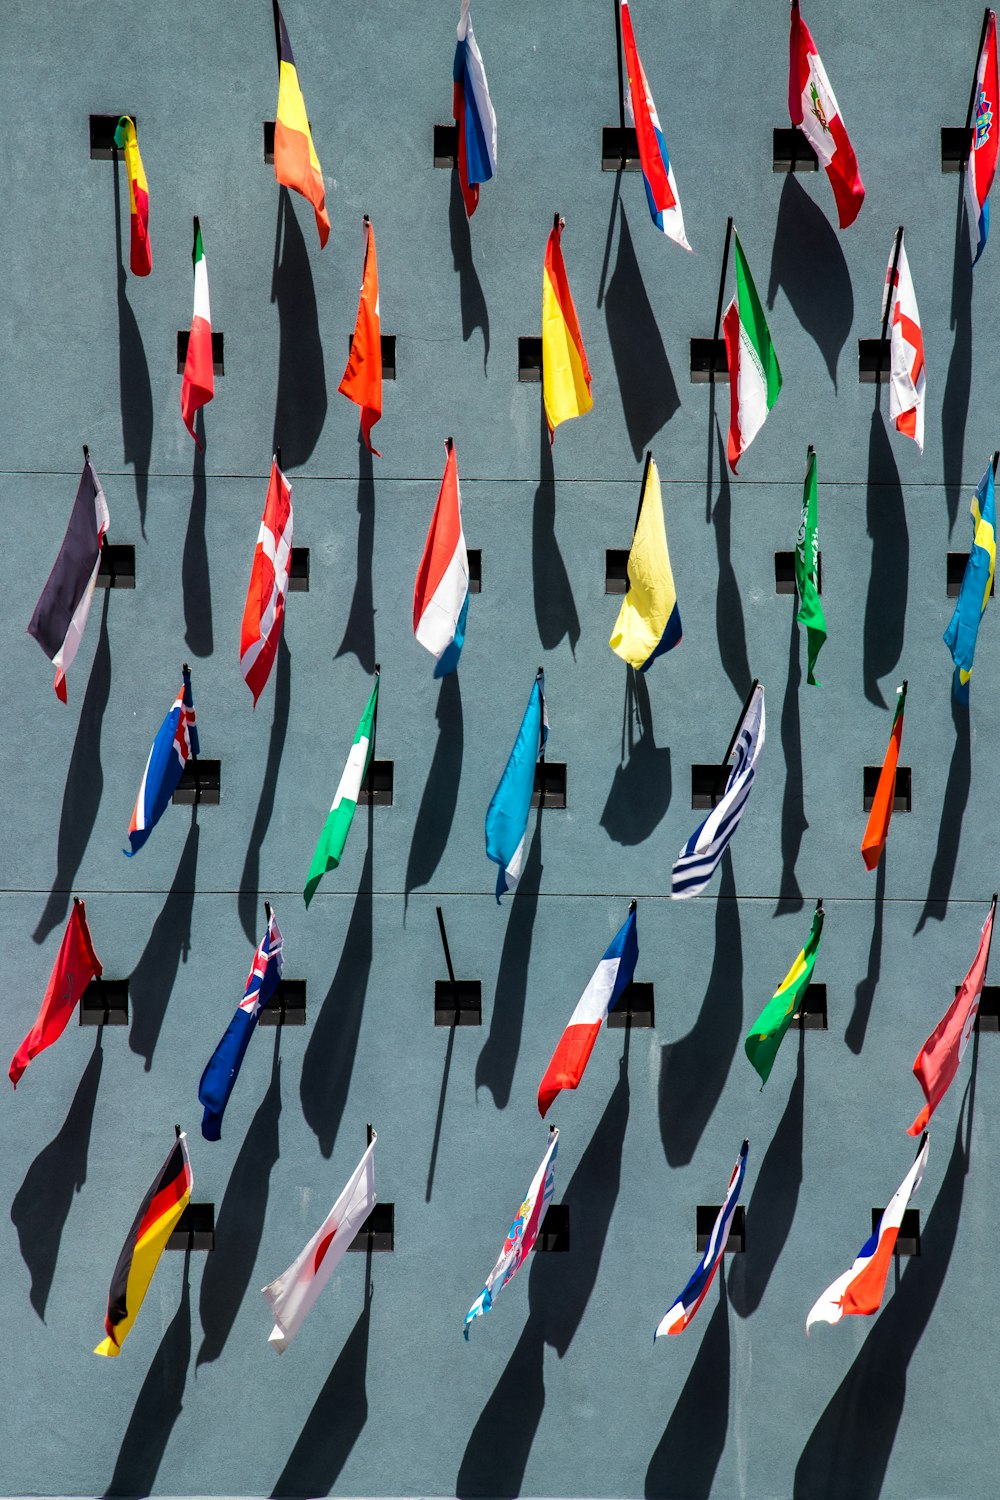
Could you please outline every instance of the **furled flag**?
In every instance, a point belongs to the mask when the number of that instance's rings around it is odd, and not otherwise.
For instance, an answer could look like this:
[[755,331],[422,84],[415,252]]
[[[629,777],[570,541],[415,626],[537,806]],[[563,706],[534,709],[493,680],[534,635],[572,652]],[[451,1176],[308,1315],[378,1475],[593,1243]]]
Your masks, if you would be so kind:
[[672,897],[677,898],[696,896],[707,886],[740,822],[755,779],[757,765],[765,740],[764,688],[756,683],[740,722],[727,761],[733,757],[724,793],[718,803],[681,849],[672,871]]
[[908,1134],[915,1137],[922,1132],[956,1076],[974,1027],[988,965],[997,901],[995,894],[988,915],[983,925],[976,956],[952,1003],[922,1047],[914,1062],[913,1071],[923,1090],[927,1102],[908,1129]]
[[997,165],[998,153],[998,135],[994,128],[1000,92],[996,19],[995,11],[988,10],[984,37],[978,61],[973,96],[971,131],[966,172],[966,184],[970,207],[970,218],[977,230],[977,247],[973,265],[977,262],[986,244],[989,228],[989,195]]
[[416,640],[436,657],[434,676],[440,678],[457,669],[464,641],[469,603],[469,563],[462,523],[461,500],[454,441],[449,437],[446,441],[446,466],[415,582],[413,606],[413,627]]
[[724,1253],[745,1175],[749,1144],[748,1140],[744,1140],[731,1176],[725,1199],[719,1211],[699,1265],[680,1295],[664,1315],[653,1334],[654,1340],[665,1335],[677,1335],[684,1331],[692,1320],[708,1292]]
[[622,603],[609,643],[613,652],[635,669],[646,671],[655,659],[680,643],[683,634],[665,532],[661,489],[656,463],[649,454],[640,501],[640,507],[628,560],[628,590]]
[[800,524],[795,551],[795,577],[800,606],[795,619],[807,629],[807,683],[818,686],[814,673],[819,652],[827,638],[826,622],[819,591],[819,546],[817,530],[818,518],[817,462],[814,449],[809,445]]
[[193,1188],[193,1177],[184,1132],[179,1132],[164,1165],[145,1196],[127,1236],[112,1277],[105,1320],[106,1338],[93,1350],[96,1355],[117,1357],[138,1313],[163,1250],[189,1202]]
[[570,290],[560,243],[565,220],[556,215],[547,245],[543,274],[542,323],[542,373],[544,406],[551,441],[558,424],[588,412],[592,409],[591,377],[575,307]]
[[194,239],[192,256],[194,271],[194,298],[192,322],[188,342],[180,398],[181,412],[184,423],[199,448],[203,447],[195,431],[195,414],[214,398],[214,365],[208,277],[199,219],[194,217]]
[[374,234],[368,215],[363,215],[365,244],[362,284],[355,328],[352,338],[347,365],[338,390],[359,407],[361,432],[368,450],[376,456],[383,456],[372,446],[371,429],[382,417],[382,364],[378,274]]
[[628,0],[620,0],[620,14],[623,49],[629,87],[626,103],[628,117],[635,128],[647,201],[654,225],[685,250],[692,250],[685,236],[683,216],[673,172],[657,112],[637,49],[631,19]]
[[736,294],[726,310],[723,320],[730,386],[730,423],[727,446],[728,461],[734,474],[737,470],[737,464],[760,430],[777,399],[782,385],[781,373],[761,304],[735,226],[732,231],[736,274]]
[[534,787],[535,766],[547,743],[549,725],[544,689],[544,672],[539,667],[518,734],[500,781],[487,810],[485,828],[487,858],[499,866],[495,897],[500,905],[502,893],[516,888],[523,869],[528,820]]
[[845,1314],[873,1315],[880,1307],[899,1231],[909,1199],[919,1186],[926,1166],[930,1138],[925,1133],[912,1166],[883,1213],[875,1230],[863,1246],[851,1268],[830,1285],[810,1310],[806,1322],[807,1336],[812,1325],[818,1322],[837,1324]]
[[535,1245],[546,1211],[554,1195],[554,1163],[557,1155],[559,1130],[551,1126],[548,1147],[507,1234],[502,1251],[481,1292],[465,1316],[463,1334],[468,1341],[471,1322],[491,1311],[494,1299],[513,1277]]
[[90,981],[103,975],[103,967],[94,950],[83,901],[75,897],[73,906],[36,1021],[14,1055],[9,1068],[9,1076],[15,1088],[31,1060],[57,1040],[62,1035],[77,1004]]
[[840,227],[845,228],[854,222],[864,200],[865,192],[856,157],[831,86],[809,30],[800,15],[798,0],[792,0],[790,41],[789,106],[791,123],[802,131],[827,173],[837,205]]
[[897,692],[897,699],[888,746],[874,796],[862,842],[861,851],[866,867],[870,871],[877,867],[885,847],[894,804],[897,765],[902,736],[907,684],[905,680]]
[[889,308],[890,361],[889,414],[900,433],[913,439],[923,453],[924,413],[926,380],[922,329],[903,241],[903,229],[901,225],[889,260],[882,302],[883,325]]
[[256,704],[267,682],[276,656],[282,630],[288,582],[293,530],[292,489],[274,457],[264,511],[254,553],[251,575],[241,628],[240,651],[241,670]]
[[310,126],[287,31],[277,0],[272,0],[279,71],[279,91],[275,124],[273,160],[276,179],[281,184],[301,194],[313,205],[321,248],[326,245],[330,230],[330,220],[326,210],[322,170],[314,148]]
[[313,856],[304,890],[305,903],[308,908],[323,874],[339,866],[364,779],[373,753],[380,673],[376,666],[374,685],[358,726],[348,758]]
[[128,833],[131,848],[123,851],[130,858],[143,846],[162,814],[170,803],[189,759],[198,756],[200,748],[191,688],[190,668],[185,664],[182,671],[182,687],[158,731],[151,748],[139,790]]
[[818,954],[825,913],[821,901],[816,907],[808,939],[773,997],[764,1008],[745,1039],[746,1055],[761,1078],[763,1088],[770,1074],[777,1052],[809,985]]
[[994,469],[990,463],[972,499],[970,508],[973,524],[973,543],[953,615],[942,638],[951,652],[955,667],[953,689],[956,701],[968,705],[970,697],[969,689],[979,625],[992,593],[996,560],[996,526]]
[[203,1073],[199,1085],[198,1096],[204,1110],[201,1128],[203,1137],[208,1140],[220,1140],[224,1113],[262,1009],[277,990],[283,968],[283,940],[273,911],[268,906],[266,931],[256,951],[243,998]]
[[378,1137],[373,1130],[364,1155],[322,1224],[287,1270],[261,1290],[269,1303],[275,1320],[268,1342],[278,1355],[286,1351],[336,1268],[375,1207],[374,1150]]
[[109,510],[101,484],[86,449],[84,466],[66,532],[54,565],[27,628],[56,667],[54,690],[62,703],[68,702],[65,674],[75,658],[88,616],[100,563],[102,545],[110,524]]
[[471,218],[478,205],[480,185],[495,176],[497,161],[497,123],[489,92],[483,61],[473,30],[470,13],[470,0],[462,0],[453,70],[453,114],[458,126],[458,150],[457,167],[467,217]]
[[149,215],[149,200],[148,185],[138,145],[135,123],[129,116],[121,116],[114,134],[115,147],[124,151],[130,193],[130,269],[135,276],[149,276],[152,268],[152,256],[148,225]]
[[557,1045],[538,1089],[538,1108],[543,1119],[561,1090],[577,1088],[582,1078],[601,1027],[632,981],[638,958],[636,903],[632,900],[626,920],[609,945],[578,1003]]

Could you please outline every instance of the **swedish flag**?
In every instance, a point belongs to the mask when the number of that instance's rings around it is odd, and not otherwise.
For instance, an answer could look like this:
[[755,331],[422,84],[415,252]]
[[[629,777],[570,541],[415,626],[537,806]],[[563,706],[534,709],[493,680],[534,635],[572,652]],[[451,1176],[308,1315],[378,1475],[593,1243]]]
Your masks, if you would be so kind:
[[992,591],[996,559],[996,525],[993,464],[990,464],[972,499],[970,508],[974,530],[973,543],[954,613],[943,638],[950,650],[955,665],[954,694],[957,701],[967,705],[969,701],[969,686],[979,625]]

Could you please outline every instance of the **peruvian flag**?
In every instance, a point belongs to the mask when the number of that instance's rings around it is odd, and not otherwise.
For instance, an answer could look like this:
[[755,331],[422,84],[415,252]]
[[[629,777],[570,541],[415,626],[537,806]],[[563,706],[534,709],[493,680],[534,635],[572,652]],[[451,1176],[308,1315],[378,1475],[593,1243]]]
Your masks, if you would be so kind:
[[626,921],[611,942],[576,1007],[551,1059],[538,1091],[538,1108],[543,1119],[561,1089],[576,1089],[580,1083],[600,1029],[632,980],[638,957],[636,902],[632,900]]
[[265,507],[254,553],[251,576],[241,628],[240,655],[241,670],[253,696],[255,707],[270,675],[281,635],[288,584],[293,522],[291,487],[278,466],[276,456],[273,460]]
[[903,229],[901,225],[897,234],[897,242],[888,264],[882,303],[882,318],[885,325],[887,302],[890,307],[889,319],[890,345],[890,416],[899,432],[913,439],[923,453],[925,388],[926,382],[922,329],[903,241]]
[[413,625],[416,640],[436,657],[435,676],[439,678],[457,669],[464,641],[469,601],[469,564],[463,529],[457,463],[453,440],[449,437],[446,441],[447,460],[438,498],[428,533],[414,588]]
[[827,173],[836,201],[841,229],[845,228],[854,222],[864,200],[865,191],[854,152],[835,97],[809,30],[800,15],[798,0],[792,0],[790,39],[789,106],[791,123],[802,131]]
[[985,35],[978,62],[973,95],[972,121],[966,180],[972,221],[977,227],[977,248],[973,263],[977,262],[985,246],[989,228],[989,195],[997,165],[998,153],[997,109],[1000,84],[995,11],[988,10]]
[[199,219],[195,216],[193,249],[194,287],[193,315],[183,375],[180,400],[182,417],[187,428],[199,448],[203,446],[196,436],[194,422],[196,412],[214,398],[214,369],[208,277]]
[[63,1033],[75,1008],[91,979],[102,975],[104,968],[94,952],[83,900],[74,897],[74,904],[37,1019],[15,1054],[9,1069],[9,1076],[15,1088],[27,1066],[38,1053],[52,1045]]
[[346,369],[338,390],[361,408],[361,431],[368,450],[376,456],[382,456],[371,444],[371,429],[382,417],[382,366],[378,274],[374,236],[369,216],[363,215],[365,245],[363,279],[355,328]]

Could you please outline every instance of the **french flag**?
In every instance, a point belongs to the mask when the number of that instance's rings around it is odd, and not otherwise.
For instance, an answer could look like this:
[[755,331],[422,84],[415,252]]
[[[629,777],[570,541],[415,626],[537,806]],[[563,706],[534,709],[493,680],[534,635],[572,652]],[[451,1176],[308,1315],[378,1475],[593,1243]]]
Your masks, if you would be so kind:
[[144,844],[173,796],[189,758],[198,756],[200,749],[192,697],[190,669],[184,665],[182,688],[157,733],[150,751],[132,816],[128,836],[131,848],[123,851],[127,857],[132,857]]
[[626,105],[629,117],[635,127],[641,167],[648,204],[653,222],[662,232],[687,251],[692,249],[685,236],[684,222],[675,180],[658,115],[638,53],[631,21],[628,0],[619,0],[623,49],[629,87]]
[[984,39],[977,66],[966,178],[971,218],[977,229],[977,248],[973,266],[978,260],[986,244],[989,228],[989,194],[996,169],[999,149],[997,113],[1000,91],[1000,67],[998,63],[996,13],[989,9]]
[[551,1059],[538,1091],[538,1108],[543,1118],[562,1089],[576,1089],[582,1078],[598,1034],[608,1015],[632,981],[638,957],[636,902],[632,900],[626,920],[610,944],[576,1007]]
[[413,614],[413,627],[416,640],[436,657],[434,676],[439,678],[456,670],[464,642],[469,601],[469,563],[462,524],[461,500],[453,439],[446,439],[447,461],[438,497],[415,582]]
[[695,1315],[706,1296],[717,1271],[727,1244],[732,1221],[744,1180],[749,1146],[745,1138],[732,1173],[724,1202],[719,1211],[700,1264],[682,1292],[663,1317],[654,1332],[654,1340],[665,1335],[675,1335],[684,1331]]
[[453,115],[458,125],[458,170],[467,217],[471,218],[478,204],[480,184],[495,176],[497,161],[497,122],[491,100],[482,57],[473,31],[470,14],[470,0],[462,0],[453,70]]

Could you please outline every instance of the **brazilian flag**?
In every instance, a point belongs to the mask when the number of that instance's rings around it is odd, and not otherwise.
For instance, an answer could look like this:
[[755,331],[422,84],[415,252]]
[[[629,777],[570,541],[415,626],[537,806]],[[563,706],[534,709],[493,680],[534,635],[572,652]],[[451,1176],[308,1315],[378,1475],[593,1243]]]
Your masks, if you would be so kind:
[[777,1052],[811,978],[818,952],[825,915],[822,906],[817,904],[808,940],[773,997],[764,1008],[745,1040],[745,1051],[750,1061],[761,1077],[763,1086],[769,1077]]

